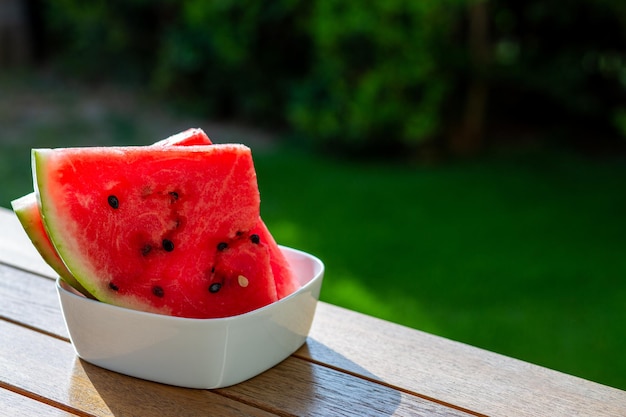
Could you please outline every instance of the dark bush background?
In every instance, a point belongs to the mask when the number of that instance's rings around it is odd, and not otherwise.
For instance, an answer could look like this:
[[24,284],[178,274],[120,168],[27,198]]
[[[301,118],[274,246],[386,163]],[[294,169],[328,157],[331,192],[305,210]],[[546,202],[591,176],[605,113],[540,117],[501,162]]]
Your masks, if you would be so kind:
[[94,82],[113,79],[142,87],[168,98],[176,105],[209,117],[247,122],[284,132],[286,136],[321,147],[351,152],[393,150],[412,155],[473,154],[494,146],[532,142],[565,144],[589,151],[622,149],[626,132],[626,24],[626,2],[619,0],[534,0],[523,2],[507,0],[443,0],[435,2],[404,0],[365,3],[359,0],[325,1],[218,1],[76,0],[37,1],[31,3],[39,33],[38,58],[68,73]]

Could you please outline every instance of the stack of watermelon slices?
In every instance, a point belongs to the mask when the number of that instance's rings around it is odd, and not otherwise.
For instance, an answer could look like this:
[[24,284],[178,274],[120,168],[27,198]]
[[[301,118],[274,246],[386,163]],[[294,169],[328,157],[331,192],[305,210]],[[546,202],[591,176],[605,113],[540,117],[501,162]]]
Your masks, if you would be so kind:
[[34,192],[12,202],[13,208],[26,232],[45,261],[69,284],[89,297],[118,306],[156,313],[189,318],[220,318],[246,313],[274,302],[292,293],[300,286],[289,264],[260,216],[260,197],[250,149],[239,144],[213,144],[201,129],[190,129],[149,146],[34,149],[32,153]]

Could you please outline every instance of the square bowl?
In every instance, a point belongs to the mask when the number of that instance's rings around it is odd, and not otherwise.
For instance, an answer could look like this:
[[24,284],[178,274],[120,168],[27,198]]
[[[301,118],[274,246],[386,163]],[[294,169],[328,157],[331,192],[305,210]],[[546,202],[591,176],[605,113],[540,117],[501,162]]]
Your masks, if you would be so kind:
[[233,385],[258,375],[287,358],[305,342],[315,313],[324,273],[324,265],[318,258],[296,249],[281,247],[302,286],[292,294],[264,307],[236,316],[212,319],[197,319],[176,317],[144,312],[115,306],[87,298],[59,278],[56,286],[64,318],[73,347],[80,358],[97,366],[124,374],[161,383],[189,388],[210,389]]

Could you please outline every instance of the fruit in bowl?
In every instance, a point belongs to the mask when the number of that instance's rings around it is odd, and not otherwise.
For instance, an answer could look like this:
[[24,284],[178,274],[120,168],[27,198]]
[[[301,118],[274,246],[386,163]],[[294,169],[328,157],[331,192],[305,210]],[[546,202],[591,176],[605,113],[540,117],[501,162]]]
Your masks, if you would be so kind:
[[57,280],[57,290],[72,343],[79,357],[98,366],[124,374],[157,382],[184,387],[209,389],[229,386],[246,380],[273,367],[297,350],[305,341],[312,322],[323,278],[324,266],[320,260],[306,253],[288,248],[281,249],[292,266],[301,286],[292,294],[266,306],[237,316],[209,319],[184,318],[151,313],[119,307],[87,298],[60,279]]
[[323,276],[323,264],[311,255],[279,246],[260,217],[260,197],[250,149],[238,144],[213,145],[201,129],[192,129],[149,146],[36,149],[32,152],[35,193],[14,202],[14,208],[27,233],[46,261],[59,273],[58,292],[69,333],[78,355],[87,361],[122,373],[181,386],[211,388],[233,384],[267,369],[294,352],[304,341],[311,323]]

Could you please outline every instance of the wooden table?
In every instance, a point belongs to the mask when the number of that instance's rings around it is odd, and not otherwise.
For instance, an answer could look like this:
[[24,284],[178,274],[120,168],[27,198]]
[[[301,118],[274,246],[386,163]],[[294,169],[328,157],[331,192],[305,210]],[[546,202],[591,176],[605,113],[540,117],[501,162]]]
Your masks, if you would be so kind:
[[0,208],[0,415],[15,416],[77,415],[82,416],[292,416],[389,416],[393,415],[458,416],[626,416],[626,392],[364,315],[322,302],[318,306],[308,342],[293,355],[272,369],[248,381],[225,389],[209,390],[186,389],[149,382],[102,369],[76,358],[61,315],[54,284],[54,274],[38,256],[11,211]]

